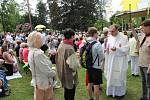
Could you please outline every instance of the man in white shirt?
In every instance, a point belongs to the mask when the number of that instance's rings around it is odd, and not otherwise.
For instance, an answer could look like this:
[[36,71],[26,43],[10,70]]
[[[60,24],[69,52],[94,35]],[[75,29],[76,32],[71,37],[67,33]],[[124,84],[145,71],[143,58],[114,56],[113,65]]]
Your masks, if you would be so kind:
[[129,51],[128,40],[127,36],[124,35],[118,31],[118,27],[117,25],[114,25],[110,26],[109,30],[111,34],[108,38],[107,47],[108,61],[106,62],[107,64],[107,76],[106,74],[107,82],[107,87],[106,92],[107,96],[119,97],[119,98],[124,96],[126,93],[126,76],[128,65],[128,60],[127,56]]
[[131,72],[133,76],[138,76],[139,74],[138,61],[139,58],[138,45],[136,40],[135,37],[133,37],[129,40],[130,48],[130,52],[131,66]]

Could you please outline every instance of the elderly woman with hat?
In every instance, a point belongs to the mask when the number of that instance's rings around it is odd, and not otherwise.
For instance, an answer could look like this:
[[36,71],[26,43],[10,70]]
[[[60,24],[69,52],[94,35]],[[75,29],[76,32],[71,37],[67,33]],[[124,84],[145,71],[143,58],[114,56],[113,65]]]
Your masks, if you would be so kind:
[[53,81],[56,74],[51,68],[52,65],[49,59],[48,58],[40,48],[41,48],[43,44],[42,39],[42,34],[39,32],[35,32],[37,31],[33,32],[28,36],[28,43],[29,49],[28,62],[31,68],[33,84],[35,89],[34,90],[34,100],[54,100],[53,93]]

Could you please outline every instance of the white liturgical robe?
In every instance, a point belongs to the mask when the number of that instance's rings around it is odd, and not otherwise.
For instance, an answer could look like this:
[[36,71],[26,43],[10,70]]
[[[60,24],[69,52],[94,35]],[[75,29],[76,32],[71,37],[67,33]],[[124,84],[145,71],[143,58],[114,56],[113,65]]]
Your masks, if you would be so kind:
[[[123,35],[122,33],[118,33],[118,35],[114,37],[115,36],[109,36],[108,39],[107,46],[108,50],[107,48],[108,57],[106,61],[108,61],[104,64],[107,64],[107,70],[106,74],[107,82],[107,88],[106,93],[109,97],[109,95],[116,96],[121,96],[125,95],[126,91],[126,75],[128,67],[128,60],[127,56],[129,52],[129,47],[128,40],[127,36]],[[110,49],[114,47],[116,47],[116,51],[113,51]]]

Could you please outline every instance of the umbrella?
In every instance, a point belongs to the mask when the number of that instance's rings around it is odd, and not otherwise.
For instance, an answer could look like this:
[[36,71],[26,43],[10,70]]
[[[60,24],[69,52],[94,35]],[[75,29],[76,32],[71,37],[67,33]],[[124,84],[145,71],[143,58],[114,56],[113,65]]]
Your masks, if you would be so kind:
[[46,28],[46,26],[42,25],[38,25],[34,28],[37,29]]

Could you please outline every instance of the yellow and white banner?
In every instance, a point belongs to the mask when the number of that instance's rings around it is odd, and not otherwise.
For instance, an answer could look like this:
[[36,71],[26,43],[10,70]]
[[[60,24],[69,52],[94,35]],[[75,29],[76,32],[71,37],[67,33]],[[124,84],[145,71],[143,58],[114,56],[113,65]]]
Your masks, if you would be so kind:
[[129,11],[131,8],[131,11],[134,11],[145,8],[150,8],[150,0],[111,0],[111,4],[113,9],[113,12],[120,11]]
[[129,11],[129,10],[133,11],[138,9],[138,6],[141,1],[142,0],[122,0],[121,4],[123,12],[124,11]]

